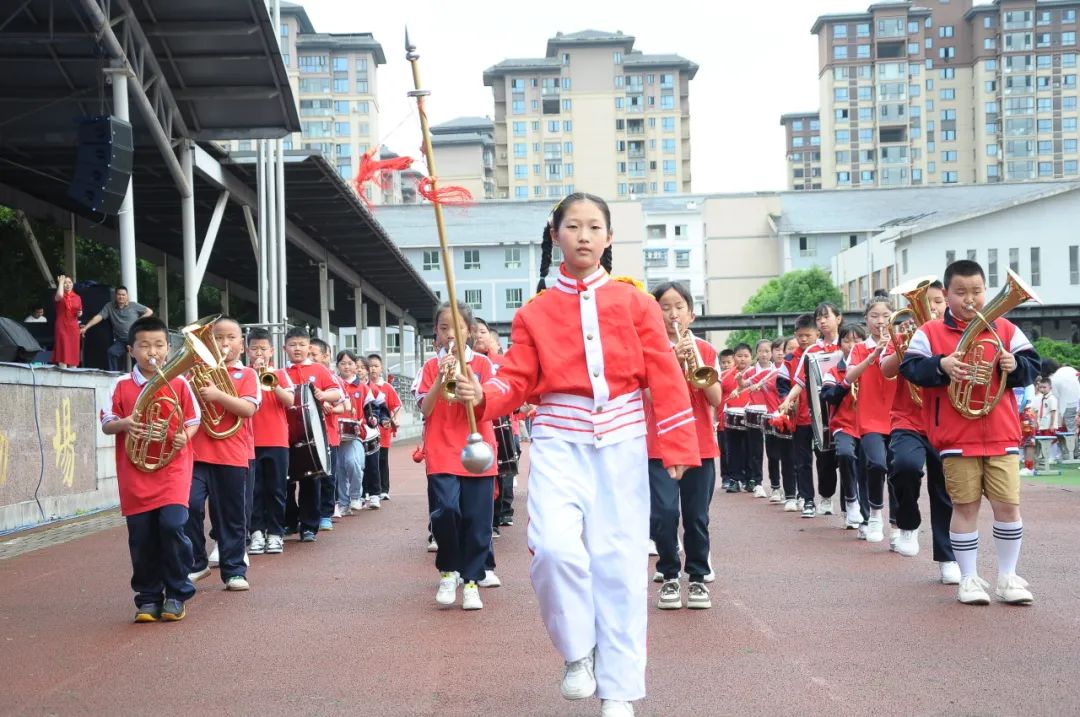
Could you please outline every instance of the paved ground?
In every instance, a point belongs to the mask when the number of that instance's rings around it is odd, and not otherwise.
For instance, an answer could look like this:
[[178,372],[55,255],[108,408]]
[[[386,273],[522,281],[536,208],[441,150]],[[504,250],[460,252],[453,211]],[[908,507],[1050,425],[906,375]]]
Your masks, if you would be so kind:
[[[116,526],[0,561],[0,714],[119,715],[137,714],[382,715],[596,715],[597,702],[567,703],[557,695],[561,663],[545,635],[528,581],[523,521],[505,531],[496,548],[504,588],[484,591],[484,611],[438,610],[433,601],[436,575],[424,547],[426,506],[422,474],[403,447],[393,451],[394,497],[384,510],[346,518],[313,546],[289,542],[283,556],[255,556],[249,593],[224,593],[216,574],[203,582],[184,622],[133,626],[125,530]],[[1080,493],[1068,488],[1026,480],[1023,493],[1026,533],[1019,571],[1032,583],[1038,602],[1031,608],[963,607],[954,601],[954,589],[936,583],[936,568],[926,553],[910,560],[888,553],[887,544],[860,544],[833,519],[803,520],[749,496],[718,494],[714,504],[714,609],[649,614],[649,696],[637,709],[643,715],[1060,715],[1080,713],[1080,573],[1075,550],[1080,543]],[[984,576],[994,577],[992,549],[980,553]],[[990,545],[988,520],[983,523],[984,548]]]

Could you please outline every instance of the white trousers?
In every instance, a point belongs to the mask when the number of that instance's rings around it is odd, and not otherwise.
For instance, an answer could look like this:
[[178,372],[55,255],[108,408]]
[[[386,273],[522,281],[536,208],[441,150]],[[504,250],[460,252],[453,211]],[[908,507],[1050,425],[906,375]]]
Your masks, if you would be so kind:
[[650,500],[646,445],[644,436],[601,448],[550,438],[534,438],[530,454],[528,545],[533,554],[531,576],[545,625],[555,646],[567,661],[579,660],[596,647],[595,675],[600,699],[631,701],[645,697],[645,679],[648,585],[648,544]]

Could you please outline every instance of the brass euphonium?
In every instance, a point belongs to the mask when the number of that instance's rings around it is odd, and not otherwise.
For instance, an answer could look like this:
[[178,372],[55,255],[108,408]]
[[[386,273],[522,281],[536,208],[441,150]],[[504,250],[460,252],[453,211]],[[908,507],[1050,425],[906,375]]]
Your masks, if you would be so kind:
[[[897,355],[902,362],[911,339],[918,328],[932,319],[933,315],[927,293],[936,277],[928,276],[910,282],[894,289],[889,293],[904,297],[909,304],[906,308],[896,311],[890,316],[889,323],[892,342]],[[908,391],[913,402],[919,407],[923,405],[921,387],[908,382]]]
[[447,354],[455,359],[447,363],[443,371],[443,379],[441,393],[446,400],[451,401],[456,400],[456,383],[457,363],[455,351],[455,344],[453,340],[448,343]]
[[202,428],[210,436],[216,439],[225,439],[235,434],[243,426],[243,418],[225,411],[222,407],[211,401],[204,401],[200,393],[201,388],[213,385],[227,395],[233,397],[237,395],[233,384],[224,365],[224,356],[211,335],[215,318],[201,319],[195,323],[185,327],[181,331],[185,338],[185,346],[189,341],[196,351],[198,360],[190,368],[190,382],[200,406]]
[[[992,389],[993,378],[1001,352],[1005,350],[1003,343],[992,325],[995,320],[1002,317],[1014,308],[1028,301],[1042,302],[1033,291],[1009,268],[1006,283],[998,294],[979,313],[970,303],[967,308],[976,314],[976,318],[969,322],[954,352],[964,354],[963,362],[969,365],[969,373],[966,379],[951,381],[948,387],[949,400],[954,409],[966,418],[974,420],[988,415],[997,405],[1005,391],[1007,374],[1001,370],[996,391]],[[991,338],[978,339],[985,329],[990,332]],[[987,353],[986,345],[991,346],[991,353]]]
[[[688,355],[682,355],[678,357],[687,381],[693,388],[704,389],[716,383],[718,379],[718,374],[714,367],[705,365],[694,340],[693,351]],[[681,342],[684,335],[680,333],[678,321],[672,321],[677,343]]]

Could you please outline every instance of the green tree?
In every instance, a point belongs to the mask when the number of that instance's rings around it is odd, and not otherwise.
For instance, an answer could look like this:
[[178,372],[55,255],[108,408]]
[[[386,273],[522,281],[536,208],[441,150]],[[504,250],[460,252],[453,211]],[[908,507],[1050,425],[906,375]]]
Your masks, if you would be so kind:
[[1035,349],[1042,359],[1052,358],[1062,365],[1080,368],[1080,345],[1073,344],[1066,342],[1058,341],[1043,337],[1034,342]]
[[[830,275],[820,267],[813,267],[809,269],[790,271],[779,277],[771,279],[758,289],[756,293],[747,300],[742,309],[742,314],[811,312],[819,303],[827,301],[840,306],[842,302],[842,294],[834,284]],[[767,337],[767,331],[750,329],[732,332],[727,339],[728,348],[744,342],[752,345],[761,338]]]

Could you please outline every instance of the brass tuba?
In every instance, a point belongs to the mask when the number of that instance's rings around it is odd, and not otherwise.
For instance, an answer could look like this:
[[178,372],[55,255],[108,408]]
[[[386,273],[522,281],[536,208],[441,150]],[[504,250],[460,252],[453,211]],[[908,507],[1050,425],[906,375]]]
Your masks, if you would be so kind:
[[[716,383],[718,379],[718,374],[714,367],[705,365],[695,341],[693,351],[688,355],[680,355],[678,358],[686,379],[691,386],[698,389],[704,389]],[[680,333],[678,321],[671,321],[676,337],[676,343],[680,342],[684,335]]]
[[[174,457],[178,449],[172,440],[177,431],[183,430],[183,415],[179,398],[171,386],[171,380],[186,373],[203,359],[201,353],[206,351],[205,346],[185,330],[183,348],[163,367],[156,367],[157,373],[148,380],[137,397],[133,412],[138,417],[145,431],[142,437],[136,438],[128,431],[125,441],[125,450],[132,463],[142,471],[153,472],[167,465]],[[160,390],[167,387],[172,395],[158,395]]]
[[[996,391],[991,388],[1000,353],[1005,350],[1003,343],[992,325],[995,320],[1002,317],[1014,308],[1028,301],[1042,302],[1037,296],[1012,270],[1008,268],[1006,284],[998,294],[986,305],[981,313],[976,310],[976,318],[968,323],[954,352],[964,354],[963,362],[970,366],[968,378],[957,381],[951,381],[948,387],[948,397],[953,408],[964,417],[973,420],[986,416],[995,408],[1004,393],[1007,378],[1004,370],[1000,374]],[[991,338],[978,339],[984,330],[989,330]],[[988,353],[986,346],[992,347]]]
[[[936,277],[928,276],[910,282],[894,289],[890,293],[896,296],[902,296],[907,300],[908,306],[895,312],[890,316],[889,324],[893,347],[900,361],[902,361],[911,339],[918,328],[932,319],[932,312],[927,295],[929,289]],[[923,405],[921,388],[908,382],[909,395],[914,403],[919,407]]]
[[201,421],[203,430],[210,436],[216,439],[225,439],[235,434],[243,426],[243,418],[230,413],[214,402],[203,401],[199,389],[212,385],[231,397],[236,397],[235,389],[224,363],[224,357],[211,334],[216,317],[199,320],[195,323],[185,327],[181,331],[185,338],[185,348],[190,342],[196,353],[197,359],[190,369],[190,381],[202,412]]

